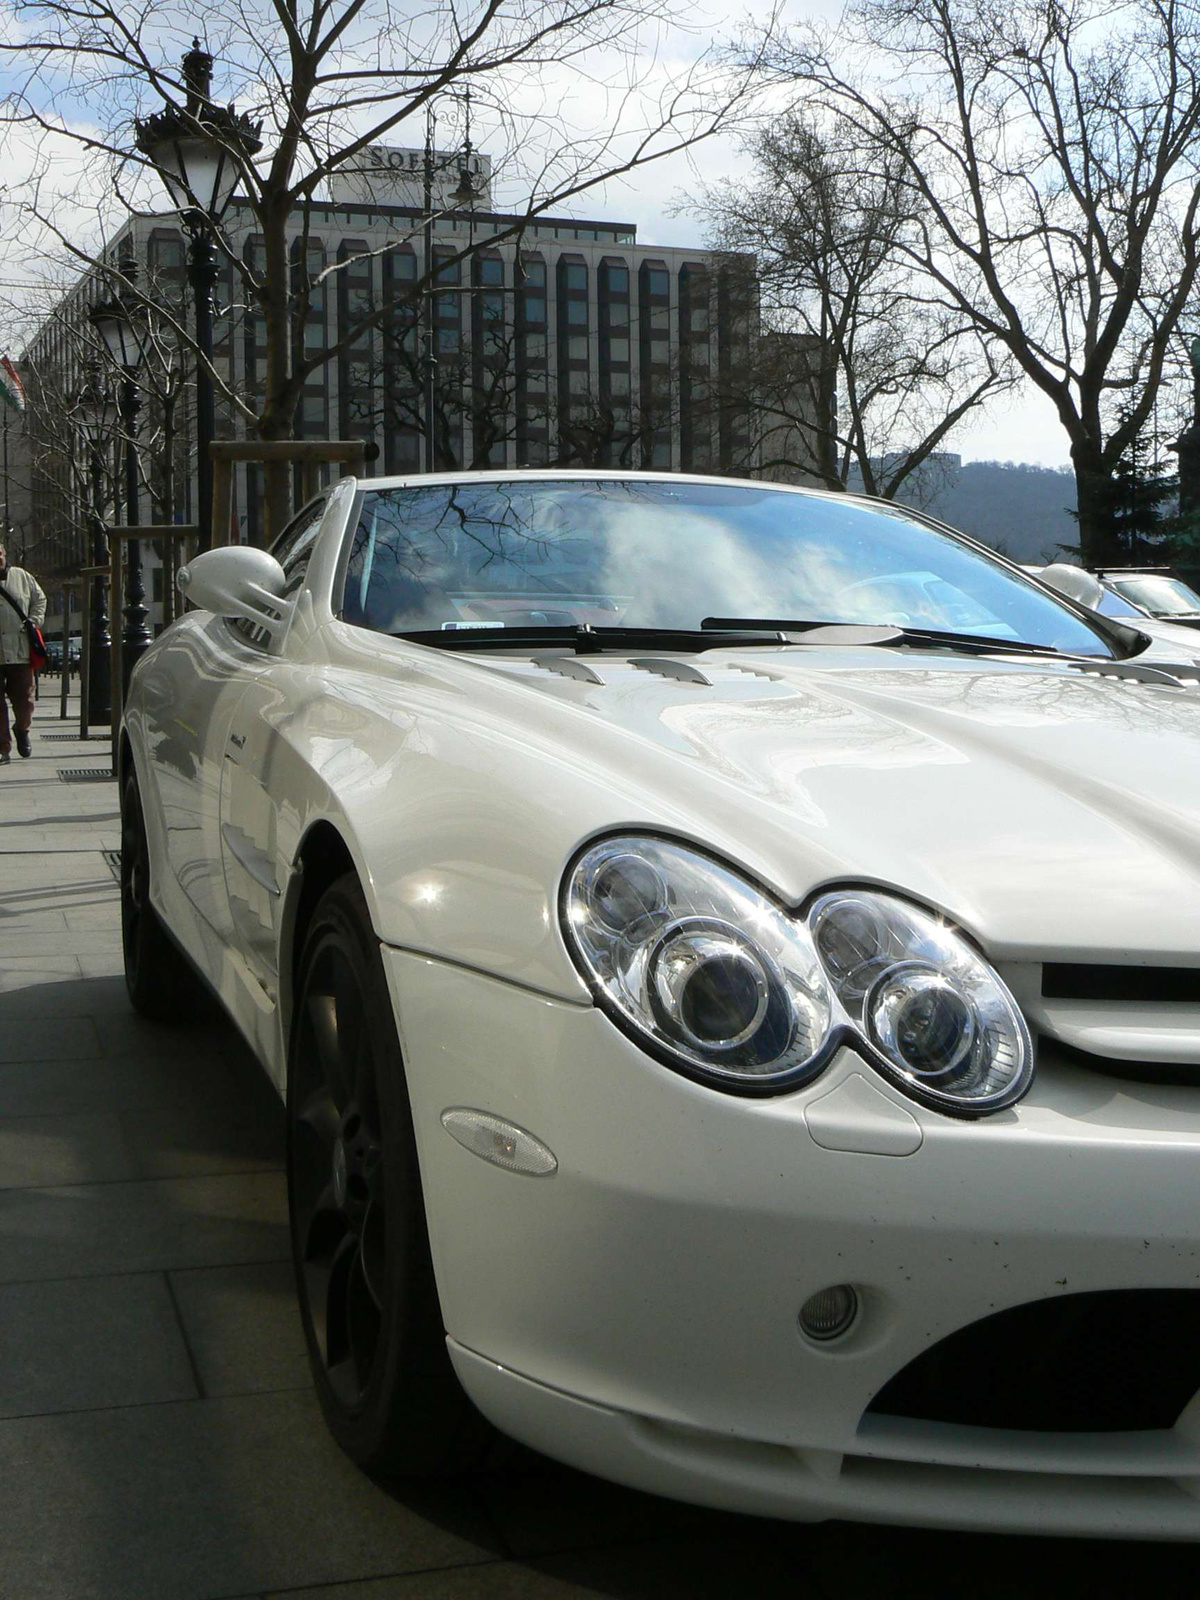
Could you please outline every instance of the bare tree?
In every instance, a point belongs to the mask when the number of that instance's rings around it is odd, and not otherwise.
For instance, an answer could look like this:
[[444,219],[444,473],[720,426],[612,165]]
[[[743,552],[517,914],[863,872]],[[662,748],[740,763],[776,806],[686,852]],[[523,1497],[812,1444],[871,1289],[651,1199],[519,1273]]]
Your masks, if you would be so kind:
[[993,339],[982,336],[970,318],[915,269],[906,251],[921,228],[902,153],[865,135],[846,118],[795,108],[759,131],[745,146],[753,164],[748,179],[710,187],[699,201],[717,247],[751,255],[741,270],[756,275],[764,333],[744,370],[730,376],[754,395],[764,446],[764,467],[785,467],[799,440],[805,441],[812,471],[830,487],[845,487],[854,472],[868,492],[892,498],[969,412],[1012,380]]
[[1115,555],[1113,473],[1151,414],[1172,339],[1189,305],[1196,277],[1200,202],[1200,13],[1190,0],[1021,0],[986,8],[950,0],[867,0],[852,11],[842,35],[794,34],[770,46],[770,73],[806,87],[815,103],[835,110],[900,178],[918,227],[897,242],[942,298],[1008,351],[1024,376],[1051,400],[1069,440],[1077,485],[1082,553],[1089,563]]
[[[429,108],[454,106],[467,88],[497,150],[495,176],[523,195],[520,214],[493,242],[519,237],[532,218],[568,205],[596,185],[689,145],[726,125],[737,98],[720,90],[716,70],[705,56],[655,95],[639,87],[655,40],[684,8],[675,0],[525,0],[515,8],[496,0],[437,0],[415,13],[397,0],[245,0],[213,17],[213,47],[228,66],[228,88],[245,111],[235,119],[174,66],[195,25],[189,8],[146,0],[131,5],[115,0],[15,0],[13,42],[0,44],[18,81],[6,104],[11,125],[60,141],[65,134],[108,165],[113,195],[134,209],[147,207],[146,160],[135,151],[135,125],[167,104],[182,132],[217,142],[238,168],[260,242],[251,260],[222,241],[265,339],[264,379],[258,397],[226,394],[249,428],[265,439],[290,438],[299,398],[312,373],[350,349],[365,329],[384,326],[403,308],[400,300],[382,301],[332,347],[307,348],[304,333],[312,300],[344,262],[309,269],[307,248],[312,208],[333,177],[363,161],[373,143],[399,137],[422,143]],[[52,228],[81,263],[101,271],[113,269],[57,218],[50,163],[43,163],[27,198],[32,216]],[[425,292],[425,280],[403,286],[404,301]],[[582,107],[590,107],[592,133],[583,132]],[[261,123],[261,155],[250,130]]]

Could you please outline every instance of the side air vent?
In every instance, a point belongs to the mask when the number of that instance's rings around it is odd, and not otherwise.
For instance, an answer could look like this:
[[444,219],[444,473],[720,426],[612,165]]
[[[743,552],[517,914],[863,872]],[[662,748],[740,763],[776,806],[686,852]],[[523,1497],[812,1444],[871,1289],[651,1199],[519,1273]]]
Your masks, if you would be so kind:
[[1045,963],[1042,969],[1042,994],[1044,998],[1064,1000],[1093,1000],[1116,1003],[1177,1003],[1200,1004],[1200,968],[1185,968],[1099,964]]

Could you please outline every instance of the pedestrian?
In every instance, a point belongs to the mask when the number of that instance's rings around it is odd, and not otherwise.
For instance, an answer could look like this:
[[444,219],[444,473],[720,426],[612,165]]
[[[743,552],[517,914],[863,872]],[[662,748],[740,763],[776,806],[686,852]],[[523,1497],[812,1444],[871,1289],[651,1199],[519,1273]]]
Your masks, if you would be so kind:
[[[46,595],[34,577],[24,569],[10,564],[4,543],[0,541],[0,672],[3,682],[0,698],[0,763],[10,763],[14,732],[18,752],[23,759],[31,755],[31,725],[34,707],[33,669],[30,664],[30,641],[25,625],[26,618],[41,626],[46,612]],[[13,706],[13,733],[9,725],[8,701]]]

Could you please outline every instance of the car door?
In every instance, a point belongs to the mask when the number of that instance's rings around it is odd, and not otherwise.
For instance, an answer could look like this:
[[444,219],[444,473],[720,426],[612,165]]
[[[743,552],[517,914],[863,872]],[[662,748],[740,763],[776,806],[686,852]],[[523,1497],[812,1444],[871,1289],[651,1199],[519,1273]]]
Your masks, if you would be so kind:
[[[296,830],[284,829],[289,842],[280,846],[280,812],[290,807],[294,819],[301,775],[291,768],[297,759],[287,739],[287,724],[295,709],[296,669],[289,664],[285,645],[283,654],[270,654],[247,627],[248,643],[260,652],[261,670],[249,675],[226,724],[221,766],[219,848],[224,881],[230,942],[269,1001],[274,1002],[278,992],[277,953],[283,890]],[[327,505],[324,497],[304,508],[271,550],[284,568],[289,598],[300,590]]]
[[138,702],[145,742],[148,811],[156,817],[169,876],[201,921],[198,932],[207,927],[218,936],[212,950],[213,960],[228,936],[227,900],[217,841],[221,768],[227,722],[246,687],[247,676],[263,670],[266,658],[221,617],[191,614],[172,630],[138,666]]

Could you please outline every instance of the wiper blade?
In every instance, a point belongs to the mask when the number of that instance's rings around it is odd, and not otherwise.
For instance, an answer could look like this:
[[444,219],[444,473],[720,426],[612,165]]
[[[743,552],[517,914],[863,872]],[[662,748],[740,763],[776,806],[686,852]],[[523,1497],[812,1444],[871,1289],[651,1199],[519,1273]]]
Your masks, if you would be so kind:
[[900,643],[917,648],[948,648],[979,654],[1034,654],[1058,658],[1068,654],[1050,646],[957,632],[917,628],[896,624],[859,624],[826,620],[760,619],[709,617],[702,621],[701,628],[719,631],[759,628],[765,632],[782,635],[785,642],[798,642],[786,636],[836,628],[850,634],[857,632],[863,637],[844,641],[866,645],[884,645]]
[[495,649],[531,649],[566,646],[578,654],[598,654],[608,650],[651,647],[682,652],[693,652],[722,647],[748,647],[789,642],[783,632],[756,624],[747,628],[719,629],[682,629],[643,627],[599,627],[583,624],[575,626],[550,625],[513,628],[467,628],[400,631],[390,636],[443,649],[474,652]]

